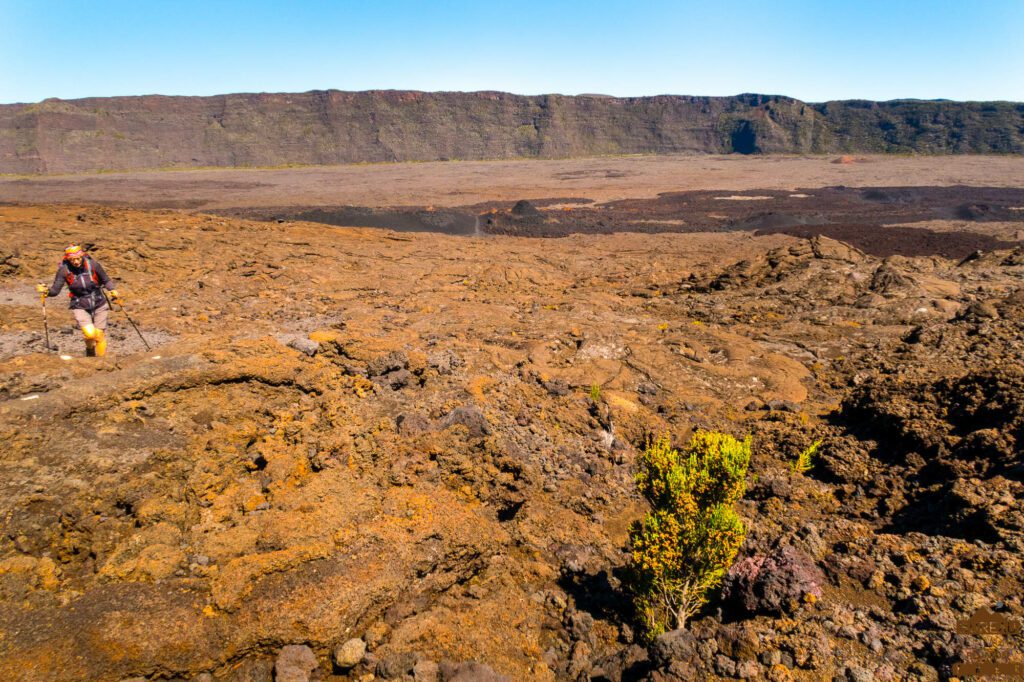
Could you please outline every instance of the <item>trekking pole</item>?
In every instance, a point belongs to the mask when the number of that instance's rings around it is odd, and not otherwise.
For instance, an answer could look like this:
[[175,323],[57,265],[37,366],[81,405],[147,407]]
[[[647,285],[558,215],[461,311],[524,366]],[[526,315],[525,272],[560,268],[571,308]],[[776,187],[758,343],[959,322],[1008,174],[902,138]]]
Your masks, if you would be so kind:
[[[134,322],[128,314],[123,305],[119,303],[120,311],[124,313],[129,322],[140,338],[148,351],[152,350],[148,343]],[[113,304],[108,297],[106,292],[102,289],[100,290],[109,307],[113,308]]]
[[41,296],[44,326],[45,344],[48,351],[53,350],[53,348],[50,343],[49,336],[46,304],[45,302],[48,294],[44,293]]

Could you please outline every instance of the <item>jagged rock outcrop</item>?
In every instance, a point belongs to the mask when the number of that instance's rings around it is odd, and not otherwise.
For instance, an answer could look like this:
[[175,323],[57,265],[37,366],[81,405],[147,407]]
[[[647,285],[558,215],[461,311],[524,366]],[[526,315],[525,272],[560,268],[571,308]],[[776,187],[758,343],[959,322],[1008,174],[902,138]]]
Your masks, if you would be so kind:
[[523,96],[497,92],[464,93],[399,91],[232,94],[209,97],[140,96],[69,100],[49,99],[40,103],[0,105],[0,173],[49,173],[112,169],[212,166],[218,167],[457,159],[548,158],[627,153],[829,153],[834,152],[1021,153],[1024,147],[1024,104],[902,100],[887,102],[845,101],[809,104],[788,97],[748,94],[731,97],[662,96],[630,98],[549,95]]

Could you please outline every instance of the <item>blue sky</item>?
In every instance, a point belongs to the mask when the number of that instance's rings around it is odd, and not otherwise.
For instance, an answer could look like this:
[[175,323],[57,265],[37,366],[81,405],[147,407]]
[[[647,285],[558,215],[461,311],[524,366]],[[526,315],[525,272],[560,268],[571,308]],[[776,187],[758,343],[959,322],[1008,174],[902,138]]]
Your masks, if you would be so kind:
[[574,1],[448,2],[375,0],[322,2],[202,1],[0,0],[0,102],[31,102],[49,98],[150,94],[207,95],[231,92],[296,92],[318,89],[500,90],[524,94],[727,95],[749,92],[789,95],[803,100],[924,98],[1024,101],[1024,0],[908,0],[653,2]]

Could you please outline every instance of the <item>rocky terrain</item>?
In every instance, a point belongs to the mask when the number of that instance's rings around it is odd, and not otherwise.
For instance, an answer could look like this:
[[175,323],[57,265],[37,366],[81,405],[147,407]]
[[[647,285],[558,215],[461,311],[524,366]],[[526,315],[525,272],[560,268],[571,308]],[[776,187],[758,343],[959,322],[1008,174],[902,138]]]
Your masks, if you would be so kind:
[[[0,678],[7,680],[691,680],[935,680],[967,677],[971,666],[1024,666],[1022,562],[1024,550],[1024,261],[1019,170],[1002,183],[874,182],[846,190],[803,182],[781,195],[763,175],[718,193],[684,185],[663,196],[608,196],[605,189],[514,202],[501,190],[444,206],[480,219],[479,236],[328,226],[299,219],[92,204],[6,203],[0,209]],[[645,511],[631,481],[637,454],[651,436],[666,432],[680,445],[698,427],[753,437],[752,476],[739,510],[750,531],[727,581],[689,626],[647,643],[639,637],[622,581],[628,527]],[[35,282],[50,279],[61,249],[70,241],[84,242],[119,282],[128,310],[153,348],[147,352],[120,310],[112,314],[108,357],[81,358],[81,341],[60,299],[47,304],[54,351],[45,349]],[[792,471],[797,454],[822,441],[809,473]],[[435,214],[423,205],[381,204],[402,215]],[[680,220],[677,232],[643,228]]]
[[270,166],[463,159],[557,158],[625,154],[724,153],[1021,153],[1024,149],[1024,104],[1005,102],[965,102],[900,100],[887,102],[851,101],[808,103],[782,96],[747,94],[731,97],[664,96],[631,98],[550,95],[524,96],[498,92],[328,91],[297,93],[234,94],[211,97],[174,97],[158,96],[47,100],[39,103],[0,105],[0,173],[53,173],[151,168]]

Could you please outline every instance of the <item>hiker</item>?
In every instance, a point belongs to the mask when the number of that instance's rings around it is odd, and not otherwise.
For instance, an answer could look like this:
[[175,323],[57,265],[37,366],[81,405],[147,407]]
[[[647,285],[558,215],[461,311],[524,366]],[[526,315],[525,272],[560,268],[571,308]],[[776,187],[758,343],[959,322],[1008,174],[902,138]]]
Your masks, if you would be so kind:
[[79,245],[70,245],[65,250],[63,260],[58,268],[52,285],[48,288],[43,284],[38,284],[36,290],[45,297],[56,297],[66,283],[68,287],[70,302],[69,306],[82,330],[85,340],[87,356],[104,356],[106,347],[105,329],[110,308],[101,287],[105,287],[110,293],[110,298],[114,303],[119,302],[120,297],[112,281],[98,262],[90,256]]

